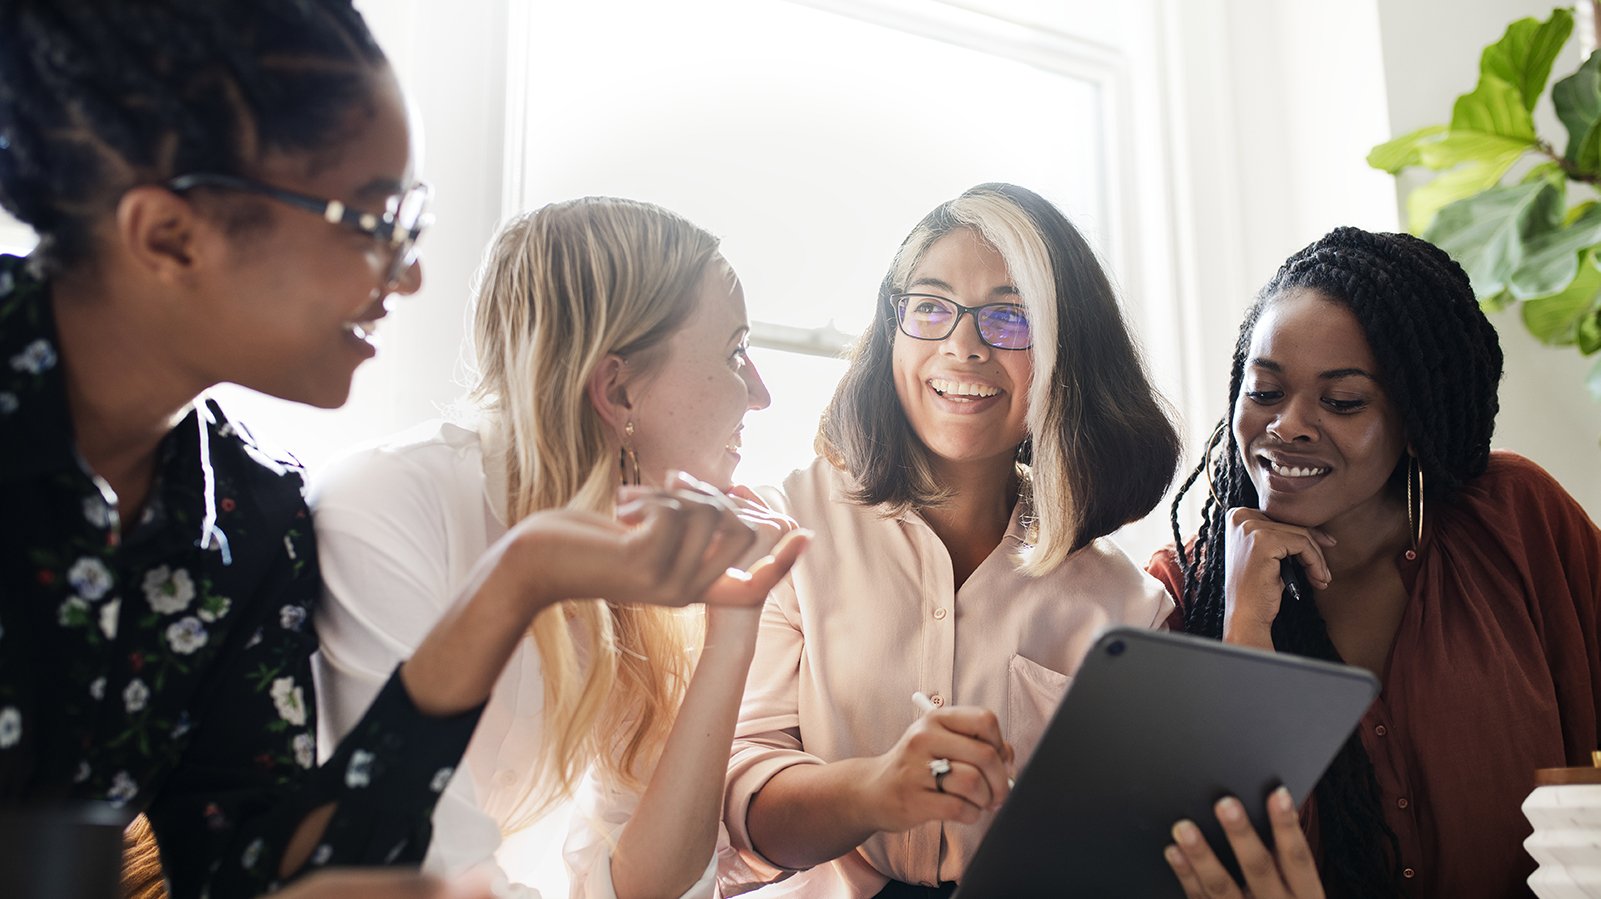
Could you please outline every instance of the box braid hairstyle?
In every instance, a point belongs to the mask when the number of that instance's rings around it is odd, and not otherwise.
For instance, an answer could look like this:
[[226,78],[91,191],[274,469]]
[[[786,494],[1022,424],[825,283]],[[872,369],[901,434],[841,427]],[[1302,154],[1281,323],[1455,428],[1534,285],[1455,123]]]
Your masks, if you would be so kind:
[[[1232,507],[1258,508],[1258,498],[1230,426],[1254,329],[1265,306],[1292,290],[1313,290],[1347,307],[1360,323],[1378,364],[1381,384],[1401,416],[1405,435],[1426,474],[1426,500],[1447,501],[1462,485],[1486,471],[1503,361],[1496,333],[1480,308],[1465,272],[1438,247],[1406,234],[1372,233],[1349,227],[1336,229],[1290,258],[1258,295],[1242,323],[1232,361],[1228,410],[1223,417],[1216,461],[1204,458],[1181,486],[1170,516],[1185,584],[1181,601],[1186,632],[1217,638],[1222,636],[1226,515]],[[1385,822],[1373,765],[1355,734],[1344,745],[1315,791],[1324,878],[1332,895],[1356,897],[1400,896],[1398,841]],[[1314,602],[1284,599],[1271,633],[1277,650],[1324,660],[1339,660]],[[1206,495],[1192,553],[1186,554],[1179,528],[1179,505],[1210,462],[1216,498]],[[1408,461],[1404,456],[1390,480],[1390,489],[1403,491]]]
[[[41,236],[35,258],[50,272],[92,257],[91,231],[129,189],[195,171],[247,176],[267,152],[326,151],[346,137],[346,113],[368,95],[371,72],[388,64],[351,0],[0,0],[0,205]],[[233,231],[260,219],[260,206],[241,205],[247,214],[222,220]]]

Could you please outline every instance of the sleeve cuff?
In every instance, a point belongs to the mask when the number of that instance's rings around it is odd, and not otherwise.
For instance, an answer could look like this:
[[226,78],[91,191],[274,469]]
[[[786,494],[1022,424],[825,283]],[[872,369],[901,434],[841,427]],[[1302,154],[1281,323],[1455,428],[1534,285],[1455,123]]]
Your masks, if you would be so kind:
[[747,818],[750,802],[771,778],[786,768],[803,764],[822,765],[823,760],[802,751],[736,744],[729,768],[725,795],[724,816],[730,843],[753,870],[765,879],[774,880],[800,869],[777,866],[764,857],[754,848],[747,826]]
[[417,708],[400,678],[398,665],[365,713],[323,767],[326,776],[336,779],[335,792],[370,804],[399,810],[432,812],[461,759],[483,712],[484,704],[456,715],[441,717],[426,715]]

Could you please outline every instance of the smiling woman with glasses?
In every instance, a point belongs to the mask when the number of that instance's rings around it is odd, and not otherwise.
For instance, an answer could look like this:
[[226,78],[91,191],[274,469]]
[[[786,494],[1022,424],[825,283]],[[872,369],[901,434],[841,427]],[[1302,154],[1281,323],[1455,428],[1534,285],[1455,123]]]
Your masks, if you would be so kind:
[[819,429],[820,459],[785,481],[779,507],[820,536],[768,602],[728,771],[723,817],[740,859],[724,864],[725,893],[775,879],[777,895],[810,897],[941,896],[949,893],[1009,787],[1009,775],[1027,759],[1095,632],[1110,624],[1159,625],[1173,604],[1105,535],[1154,508],[1175,470],[1179,440],[1140,362],[1108,280],[1082,236],[1055,206],[1020,186],[987,183],[931,211],[902,244],[875,300],[878,313],[860,341]]

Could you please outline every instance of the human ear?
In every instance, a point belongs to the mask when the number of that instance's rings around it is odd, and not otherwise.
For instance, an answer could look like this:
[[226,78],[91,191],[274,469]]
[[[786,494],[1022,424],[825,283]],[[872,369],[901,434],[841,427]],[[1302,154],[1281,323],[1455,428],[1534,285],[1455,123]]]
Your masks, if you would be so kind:
[[616,354],[607,354],[589,377],[586,388],[589,401],[606,424],[613,430],[620,433],[631,418],[633,407],[629,394],[633,374],[626,359]]
[[126,256],[138,268],[148,273],[164,285],[177,286],[191,281],[199,267],[225,249],[220,244],[221,235],[216,225],[204,220],[187,200],[162,186],[144,185],[129,190],[118,200],[115,222],[115,236]]

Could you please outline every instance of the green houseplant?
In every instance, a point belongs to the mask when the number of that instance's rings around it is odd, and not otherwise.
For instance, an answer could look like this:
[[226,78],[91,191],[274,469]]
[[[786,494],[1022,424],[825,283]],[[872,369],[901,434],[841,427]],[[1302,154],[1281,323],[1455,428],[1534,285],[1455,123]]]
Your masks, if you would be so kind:
[[[1568,137],[1560,151],[1536,133],[1532,112],[1546,88],[1554,62],[1573,31],[1573,12],[1559,8],[1545,22],[1530,18],[1511,23],[1502,38],[1484,49],[1476,89],[1456,99],[1449,124],[1428,126],[1375,147],[1367,158],[1370,165],[1393,174],[1416,165],[1440,173],[1408,195],[1408,227],[1453,255],[1470,276],[1477,296],[1488,312],[1517,307],[1528,330],[1545,344],[1576,347],[1585,357],[1601,353],[1601,213],[1596,187],[1601,181],[1601,52],[1592,53],[1575,72],[1554,82],[1551,99]],[[1601,363],[1599,359],[1586,376],[1590,395],[1601,401]]]

